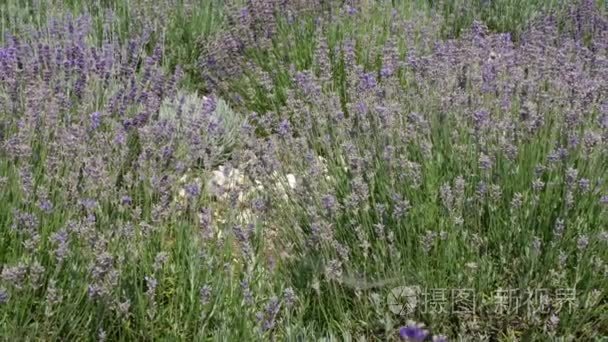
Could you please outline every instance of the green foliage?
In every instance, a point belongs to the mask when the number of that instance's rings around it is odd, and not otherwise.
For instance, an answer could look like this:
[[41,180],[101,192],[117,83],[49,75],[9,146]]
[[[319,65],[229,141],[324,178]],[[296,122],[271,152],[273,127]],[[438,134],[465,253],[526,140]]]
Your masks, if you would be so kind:
[[[170,214],[161,227],[142,223],[155,221],[156,180],[164,175],[138,175],[139,160],[146,148],[137,132],[128,133],[124,162],[117,166],[115,188],[131,184],[125,191],[134,201],[130,209],[103,199],[90,213],[95,222],[78,222],[71,234],[111,237],[107,250],[113,253],[120,280],[109,300],[90,300],[89,272],[99,256],[97,246],[79,242],[70,246],[70,260],[64,264],[56,262],[51,235],[68,226],[85,211],[55,175],[45,174],[46,140],[41,134],[32,143],[35,162],[25,165],[0,157],[0,271],[17,263],[38,261],[48,268],[36,288],[30,268],[27,287],[15,291],[23,295],[0,307],[0,340],[101,340],[100,334],[112,341],[208,340],[296,340],[392,340],[407,317],[388,313],[385,300],[394,286],[413,285],[438,289],[474,288],[480,300],[479,317],[458,317],[417,312],[436,331],[453,336],[464,331],[480,341],[484,333],[499,341],[546,340],[548,332],[514,315],[499,316],[491,311],[493,291],[501,285],[524,289],[579,287],[575,312],[562,315],[559,335],[577,332],[576,340],[599,338],[608,328],[605,273],[606,247],[595,241],[586,252],[576,247],[578,231],[594,237],[606,230],[606,212],[588,197],[581,197],[566,224],[570,229],[557,246],[549,244],[554,222],[566,211],[562,198],[566,195],[565,166],[544,173],[542,181],[553,185],[536,198],[529,187],[537,166],[543,163],[562,127],[550,125],[522,145],[516,161],[499,156],[492,180],[503,189],[504,198],[497,203],[471,201],[461,208],[465,226],[454,225],[437,195],[442,186],[463,175],[467,177],[466,197],[475,199],[478,155],[469,132],[454,118],[465,113],[440,113],[440,93],[423,93],[408,76],[400,75],[399,86],[403,91],[402,112],[429,112],[430,159],[415,143],[404,147],[424,174],[417,189],[397,179],[379,153],[389,142],[399,146],[397,139],[382,140],[379,130],[353,137],[356,147],[373,151],[370,204],[391,203],[390,191],[404,188],[413,207],[406,220],[388,220],[397,246],[410,246],[396,263],[386,242],[373,237],[380,215],[367,207],[341,212],[331,226],[343,244],[353,247],[351,262],[339,282],[324,275],[329,260],[336,258],[334,249],[309,250],[304,237],[310,228],[310,192],[303,191],[284,201],[284,191],[264,182],[266,192],[254,194],[272,200],[273,206],[254,228],[251,260],[243,256],[231,228],[240,225],[244,207],[215,200],[206,190],[193,205],[178,194],[185,182],[211,180],[208,171],[228,162],[243,145],[241,128],[247,112],[274,112],[279,120],[292,115],[285,109],[294,87],[290,69],[311,71],[328,78],[323,92],[338,95],[341,108],[360,95],[347,87],[348,75],[338,48],[353,40],[357,62],[370,72],[380,73],[382,50],[392,29],[415,36],[416,45],[408,45],[408,39],[396,39],[398,55],[428,51],[434,39],[458,37],[478,19],[493,31],[513,33],[514,40],[541,11],[562,11],[568,2],[556,0],[419,0],[415,1],[382,1],[353,16],[336,14],[317,22],[313,16],[304,16],[293,22],[279,20],[277,33],[269,47],[249,47],[244,53],[249,64],[241,76],[221,83],[223,97],[205,124],[221,121],[225,130],[204,143],[216,153],[212,164],[184,174],[185,181],[169,189]],[[207,90],[197,65],[202,51],[200,42],[225,29],[223,0],[180,0],[159,2],[139,0],[4,0],[0,5],[0,44],[8,33],[20,34],[30,25],[43,28],[51,17],[89,13],[97,35],[88,38],[100,45],[108,33],[124,44],[132,34],[151,28],[153,34],[148,49],[163,46],[163,66],[172,71],[180,64],[187,74],[175,99],[161,104],[160,118],[180,121],[178,128],[189,126],[205,102],[194,90]],[[318,191],[334,191],[341,201],[352,189],[352,173],[344,168],[345,152],[336,147],[350,140],[330,125],[318,125],[299,137],[313,151],[325,157],[325,173],[314,180]],[[261,333],[257,316],[273,296],[280,296],[288,286],[299,296],[294,309],[281,311],[279,329]],[[41,220],[41,245],[30,253],[12,224],[16,221],[16,209],[34,212]],[[605,179],[608,162],[607,153],[586,156],[579,150],[563,164],[575,165],[588,180]],[[28,202],[18,174],[31,165],[36,187],[47,189],[55,204],[54,213],[44,213],[33,200]],[[305,174],[311,165],[296,144],[283,155],[282,173]],[[425,231],[450,233],[428,257],[422,253],[418,236]],[[211,243],[202,237],[201,207],[213,209],[214,239]],[[324,76],[314,53],[323,39],[327,44],[331,70]],[[357,228],[369,237],[373,256],[361,251]],[[514,215],[508,200],[522,192],[525,206]],[[149,276],[161,278],[153,299],[147,295]],[[546,249],[539,255],[529,249],[534,237],[540,237]],[[214,291],[208,304],[201,297],[201,285],[209,285]],[[0,120],[0,142],[11,133],[9,123]],[[159,253],[168,252],[168,261],[156,270],[154,266]],[[103,32],[108,9],[115,11],[109,32]],[[105,101],[102,89],[90,112]],[[128,315],[121,312],[120,305],[129,298]],[[560,264],[560,250],[570,256],[566,264]],[[248,282],[253,298],[245,296],[244,281]],[[406,32],[402,23],[419,23]],[[80,168],[70,164],[58,173]],[[143,224],[128,228],[131,221]],[[174,153],[183,156],[185,148]],[[79,181],[86,182],[80,170]]]
[[520,33],[530,21],[534,19],[539,15],[548,11],[563,9],[571,1],[553,0],[474,0],[470,1],[464,0],[430,0],[431,6],[444,16],[445,20],[443,31],[446,36],[451,37],[458,37],[464,30],[468,29],[475,20],[483,22],[492,30],[498,32],[510,32],[516,40]]

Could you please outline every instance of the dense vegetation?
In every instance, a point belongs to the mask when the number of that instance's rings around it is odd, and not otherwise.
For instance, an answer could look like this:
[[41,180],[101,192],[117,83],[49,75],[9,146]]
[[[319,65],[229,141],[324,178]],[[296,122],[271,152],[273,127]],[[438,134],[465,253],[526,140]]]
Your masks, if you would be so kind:
[[554,339],[590,341],[608,337],[608,17],[604,1],[401,1],[257,0],[224,2],[212,0],[136,0],[58,1],[8,0],[0,4],[0,332],[1,340],[276,340],[543,341]]

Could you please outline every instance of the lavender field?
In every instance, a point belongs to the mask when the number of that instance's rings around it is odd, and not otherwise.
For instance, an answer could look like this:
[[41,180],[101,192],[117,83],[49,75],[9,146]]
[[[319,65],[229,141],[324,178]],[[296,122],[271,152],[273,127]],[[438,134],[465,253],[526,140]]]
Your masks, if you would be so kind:
[[608,6],[606,0],[411,0],[0,0],[0,341],[605,341],[608,337]]

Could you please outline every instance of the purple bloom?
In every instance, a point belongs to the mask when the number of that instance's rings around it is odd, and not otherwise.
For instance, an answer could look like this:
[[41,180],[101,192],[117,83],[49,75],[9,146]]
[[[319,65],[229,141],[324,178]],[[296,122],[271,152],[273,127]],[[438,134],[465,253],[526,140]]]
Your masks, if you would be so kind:
[[250,14],[248,7],[245,7],[241,8],[239,13],[239,17],[241,24],[245,24],[247,19],[249,18]]
[[608,129],[608,114],[603,114],[599,119],[599,124],[602,128],[607,129]]
[[294,80],[297,86],[303,93],[307,97],[311,97],[319,93],[320,90],[318,85],[314,81],[310,72],[297,72],[295,75]]
[[356,15],[358,11],[357,10],[354,6],[346,5],[346,13],[351,16]]
[[264,332],[270,330],[274,327],[276,319],[280,309],[280,302],[278,298],[274,295],[268,302],[265,307],[264,313],[258,314],[257,316],[262,319],[262,331]]
[[123,195],[121,199],[121,204],[125,206],[130,206],[132,203],[132,198],[130,196],[126,195]]
[[329,194],[326,194],[321,198],[322,204],[325,209],[326,210],[331,213],[332,212],[336,209],[336,205],[337,205],[336,199],[333,195]]
[[584,178],[580,178],[578,183],[579,187],[582,192],[586,192],[588,191],[590,187],[590,183],[589,179]]
[[488,185],[483,181],[479,181],[476,187],[475,194],[480,198],[484,197],[487,194],[488,190]]
[[329,261],[325,268],[325,274],[328,279],[335,280],[339,280],[342,276],[342,263],[338,260],[333,259]]
[[402,340],[407,341],[416,342],[420,342],[424,340],[429,334],[427,330],[422,326],[414,323],[411,323],[399,329],[399,334]]
[[492,162],[491,158],[487,155],[483,153],[482,153],[479,158],[479,168],[482,170],[488,170],[492,168]]
[[437,237],[437,235],[435,232],[427,230],[424,236],[423,235],[420,239],[421,246],[424,252],[427,253],[431,250]]
[[121,129],[115,134],[114,141],[117,145],[122,145],[126,144],[127,140],[126,137],[126,133],[125,131]]
[[95,130],[101,125],[102,118],[102,114],[99,112],[95,112],[90,115],[91,123],[91,127],[94,131]]
[[247,280],[244,280],[240,283],[244,300],[247,304],[253,304],[254,299],[253,296],[252,292],[250,288],[249,283]]
[[15,211],[15,217],[13,225],[13,229],[17,230],[21,230],[25,231],[30,232],[36,231],[38,228],[39,222],[37,217],[32,214],[19,211]]
[[43,199],[45,200],[41,200],[39,204],[40,209],[47,213],[51,213],[53,209],[53,205],[52,202],[47,199]]
[[199,212],[199,223],[204,237],[207,239],[211,238],[213,235],[213,230],[211,225],[212,221],[212,212],[210,209],[206,208],[201,208]]
[[89,210],[94,209],[97,205],[97,201],[93,199],[89,198],[85,198],[81,200],[80,199],[80,204],[85,207],[85,209]]
[[161,270],[168,260],[169,258],[168,254],[165,252],[160,252],[156,255],[155,260],[153,265],[153,269],[156,271],[157,271]]
[[514,194],[511,203],[511,208],[514,210],[520,209],[523,204],[524,199],[522,194],[518,192],[517,192],[515,193]]
[[0,278],[7,283],[8,283],[17,288],[21,288],[25,279],[27,272],[27,268],[24,264],[20,263],[16,266],[9,267],[5,266],[0,274]]
[[563,219],[559,218],[555,221],[553,233],[554,232],[555,237],[560,237],[563,235],[565,228],[565,224]]
[[377,85],[376,76],[372,73],[364,73],[364,74],[360,76],[360,86],[362,90],[367,90],[375,88]]
[[205,285],[200,289],[200,291],[199,295],[201,303],[204,305],[209,303],[211,296],[212,288],[209,284]]
[[90,299],[98,298],[101,292],[101,291],[100,287],[96,284],[89,284],[88,288],[87,289],[87,294],[88,294]]
[[359,101],[355,106],[355,111],[360,115],[364,115],[367,113],[368,109],[367,105],[363,101]]
[[207,97],[204,98],[203,104],[202,111],[203,109],[203,114],[208,115],[212,114],[216,109],[217,105],[217,102],[215,98],[211,96]]
[[582,235],[578,238],[577,243],[577,248],[581,251],[585,250],[589,244],[589,240],[588,236],[584,235]]
[[480,129],[488,124],[490,118],[490,114],[487,110],[483,109],[481,110],[475,111],[473,115],[473,119],[476,129]]
[[454,197],[450,186],[449,183],[444,183],[440,188],[440,197],[443,203],[443,204],[448,211],[452,210],[452,207],[454,203]]
[[399,219],[403,217],[404,217],[411,208],[411,206],[410,202],[406,199],[405,199],[400,195],[396,193],[394,193],[391,195],[393,206],[392,218]]
[[153,277],[149,276],[145,276],[146,286],[147,290],[146,291],[146,295],[147,293],[148,297],[153,298],[158,284],[158,281]]
[[285,304],[288,308],[293,306],[296,301],[296,296],[294,290],[290,287],[286,288],[285,288],[283,292],[283,299],[285,303]]
[[56,260],[60,263],[64,261],[69,253],[69,235],[67,231],[63,229],[51,235],[51,239],[56,246],[54,252]]
[[233,231],[241,249],[243,256],[248,257],[252,254],[252,249],[250,241],[250,238],[254,231],[254,226],[250,224],[245,229],[241,226],[237,225],[238,226],[233,227]]
[[290,120],[285,119],[281,121],[278,126],[278,133],[283,137],[285,137],[289,135],[291,131],[291,127],[289,121]]
[[10,298],[10,296],[8,292],[4,288],[0,288],[0,305],[8,303],[8,301]]
[[571,167],[569,167],[566,171],[566,181],[568,184],[572,184],[573,183],[577,180],[578,174],[578,170],[575,169]]
[[539,192],[540,191],[544,188],[545,184],[541,179],[535,179],[532,184],[533,189],[535,192]]
[[262,197],[257,197],[253,199],[251,204],[253,209],[258,212],[263,212],[266,208],[266,202],[264,198]]
[[190,183],[185,186],[185,191],[187,195],[191,198],[193,198],[197,197],[200,193],[200,188],[198,184],[194,183]]

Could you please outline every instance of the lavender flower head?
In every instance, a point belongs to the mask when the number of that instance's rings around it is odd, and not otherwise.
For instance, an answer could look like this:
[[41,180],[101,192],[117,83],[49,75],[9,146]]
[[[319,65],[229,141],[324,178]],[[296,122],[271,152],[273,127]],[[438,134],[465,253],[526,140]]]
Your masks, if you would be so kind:
[[424,329],[424,325],[413,322],[409,322],[406,326],[399,328],[399,334],[402,340],[410,342],[421,342],[425,340],[429,334],[428,330]]
[[200,293],[199,294],[200,300],[203,305],[208,304],[210,301],[211,296],[212,288],[210,285],[206,284],[200,289]]
[[556,237],[560,237],[563,235],[565,227],[565,223],[563,219],[559,218],[558,218],[555,223],[553,232]]
[[47,213],[51,213],[53,210],[53,204],[50,200],[46,199],[44,199],[39,202],[39,208],[45,212]]
[[357,14],[357,10],[354,6],[346,5],[346,12],[349,16],[353,16],[353,15]]
[[10,296],[8,292],[4,288],[0,288],[0,305],[8,303]]
[[478,130],[486,126],[489,122],[490,117],[490,113],[487,110],[483,109],[477,111],[473,113],[473,119],[475,126]]
[[90,115],[91,125],[92,130],[96,130],[101,124],[102,116],[100,112],[95,112]]
[[124,206],[130,206],[132,203],[132,198],[130,196],[126,195],[125,195],[121,197],[121,204]]
[[479,169],[488,171],[487,170],[491,169],[492,165],[492,161],[491,158],[487,155],[483,153],[482,153],[479,158]]
[[185,189],[186,194],[191,198],[193,198],[197,197],[200,193],[200,188],[198,184],[194,183],[191,183],[186,185],[184,191]]
[[290,134],[291,130],[291,129],[289,121],[290,120],[284,119],[279,124],[277,129],[279,134],[283,137],[287,137]]
[[146,276],[145,278],[146,284],[146,289],[147,287],[146,294],[149,296],[147,297],[153,298],[155,294],[158,283],[158,282],[155,277],[150,276]]
[[20,263],[18,265],[9,267],[4,267],[0,276],[5,282],[10,284],[16,288],[20,289],[22,286],[26,276],[27,272],[27,268],[24,264]]
[[334,196],[330,194],[325,194],[321,199],[322,204],[325,210],[326,210],[331,213],[332,212],[336,209],[337,202],[335,197]]
[[203,106],[202,111],[203,109],[203,114],[208,115],[212,114],[216,109],[217,107],[217,102],[215,98],[210,96],[211,97],[204,97],[203,100]]
[[268,331],[274,328],[277,316],[280,310],[280,300],[275,296],[271,298],[265,307],[264,313],[258,313],[258,318],[261,318],[262,328],[261,326],[262,332]]
[[283,299],[285,303],[286,307],[290,308],[291,307],[295,304],[296,300],[297,300],[296,295],[294,291],[291,287],[287,287],[289,288],[285,288],[283,292]]
[[577,243],[577,247],[580,251],[584,251],[587,247],[589,244],[589,240],[588,236],[584,235],[582,235],[578,238]]
[[165,252],[159,252],[156,256],[154,262],[153,267],[155,271],[157,271],[161,270],[168,260],[169,258],[168,254]]
[[362,90],[369,90],[375,88],[377,85],[376,76],[372,73],[365,73],[360,76],[360,86]]

